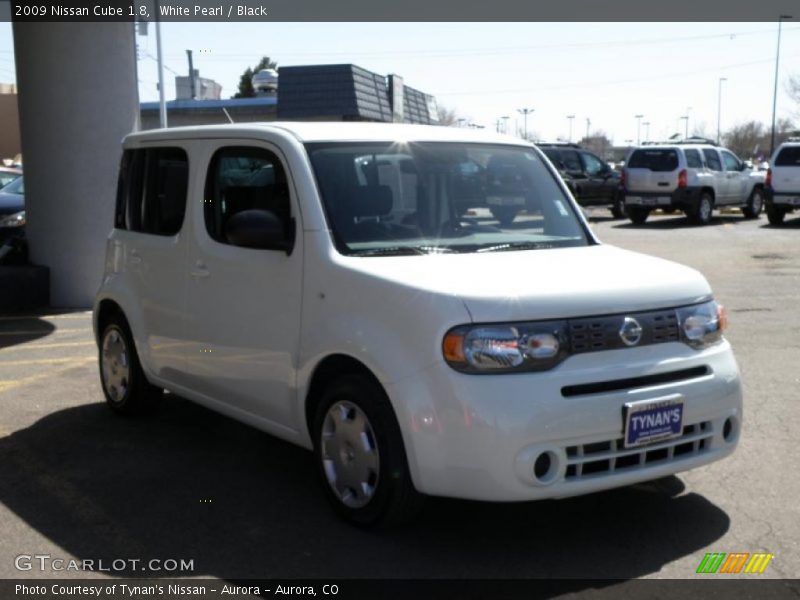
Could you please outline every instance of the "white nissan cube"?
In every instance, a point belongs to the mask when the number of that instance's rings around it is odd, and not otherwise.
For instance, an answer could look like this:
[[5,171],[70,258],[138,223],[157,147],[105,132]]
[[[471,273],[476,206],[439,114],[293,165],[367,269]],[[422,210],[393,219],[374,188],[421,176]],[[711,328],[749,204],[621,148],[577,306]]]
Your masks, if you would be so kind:
[[539,150],[522,140],[457,128],[355,123],[277,123],[165,129],[131,134],[123,142],[114,227],[108,239],[104,277],[93,309],[102,387],[110,407],[121,414],[149,411],[166,390],[313,451],[322,488],[339,514],[355,524],[369,525],[409,519],[428,495],[506,502],[568,497],[658,478],[717,461],[735,450],[743,423],[740,375],[730,345],[722,335],[727,321],[705,278],[691,268],[602,244],[596,239],[556,170]]

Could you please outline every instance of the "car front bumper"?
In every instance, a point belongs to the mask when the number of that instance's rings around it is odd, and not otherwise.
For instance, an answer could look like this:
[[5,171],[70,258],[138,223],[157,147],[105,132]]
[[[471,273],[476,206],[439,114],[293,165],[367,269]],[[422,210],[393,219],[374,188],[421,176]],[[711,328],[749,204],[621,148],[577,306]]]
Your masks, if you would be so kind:
[[[603,351],[573,356],[551,371],[525,374],[473,375],[458,373],[442,362],[411,378],[386,385],[402,429],[413,480],[419,491],[433,495],[492,501],[517,501],[574,496],[658,478],[716,461],[731,453],[737,446],[742,419],[742,394],[738,368],[728,342],[698,352],[677,341],[640,348]],[[678,396],[684,401],[682,437],[638,448],[622,448],[624,403]],[[706,366],[707,374],[662,384],[564,397],[563,387],[681,371]],[[540,480],[533,476],[535,461],[545,451],[551,459],[552,469]],[[734,427],[725,440],[723,431],[728,418]]]

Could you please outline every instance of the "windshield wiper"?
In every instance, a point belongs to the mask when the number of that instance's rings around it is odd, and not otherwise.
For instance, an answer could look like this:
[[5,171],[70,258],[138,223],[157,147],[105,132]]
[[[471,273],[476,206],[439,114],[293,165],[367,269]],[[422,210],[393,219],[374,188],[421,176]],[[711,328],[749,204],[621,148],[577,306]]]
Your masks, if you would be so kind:
[[521,241],[519,242],[511,242],[483,247],[477,249],[476,252],[480,253],[487,252],[497,252],[523,250],[529,250],[548,249],[556,247],[556,244],[548,242],[541,242]]
[[385,247],[357,250],[353,254],[359,256],[396,256],[419,255],[424,255],[446,253],[453,253],[452,249],[441,246],[394,246],[390,247]]

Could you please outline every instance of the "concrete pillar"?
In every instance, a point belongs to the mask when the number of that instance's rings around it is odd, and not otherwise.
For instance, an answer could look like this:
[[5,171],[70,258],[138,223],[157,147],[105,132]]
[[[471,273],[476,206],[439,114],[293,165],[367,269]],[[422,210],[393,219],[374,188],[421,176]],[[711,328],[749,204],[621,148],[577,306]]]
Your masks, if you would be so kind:
[[50,267],[50,305],[62,307],[89,307],[101,280],[106,238],[112,226],[121,138],[133,129],[137,114],[137,92],[133,25],[129,23],[24,23],[13,23],[26,194],[27,234],[32,262]]

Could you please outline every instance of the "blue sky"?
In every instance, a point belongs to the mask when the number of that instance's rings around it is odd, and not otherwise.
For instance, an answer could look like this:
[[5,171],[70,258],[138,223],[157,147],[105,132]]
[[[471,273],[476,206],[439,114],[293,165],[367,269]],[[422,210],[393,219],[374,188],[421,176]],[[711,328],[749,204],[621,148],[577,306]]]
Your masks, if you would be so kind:
[[[722,128],[751,119],[770,122],[776,45],[776,23],[162,23],[168,99],[174,98],[174,72],[186,73],[187,68],[185,49],[194,49],[194,61],[203,76],[217,80],[223,87],[223,98],[234,94],[240,73],[266,53],[281,65],[352,63],[384,74],[394,72],[403,76],[407,84],[435,95],[441,104],[456,109],[463,116],[494,129],[496,120],[507,114],[513,127],[519,107],[533,108],[528,127],[544,139],[568,136],[568,115],[575,115],[573,139],[585,133],[586,119],[591,119],[591,130],[602,129],[618,143],[637,138],[636,114],[643,114],[642,123],[649,122],[650,138],[664,137],[684,128],[680,117],[689,114],[690,130],[704,129],[707,134],[715,135],[719,78],[727,78],[722,87]],[[790,74],[800,75],[800,22],[786,22],[783,29],[777,116],[793,118],[800,124],[800,111],[784,91],[784,82]],[[136,36],[140,46],[139,93],[142,101],[157,99],[154,31],[151,25],[149,37]],[[9,23],[0,24],[0,81],[13,81],[13,48]],[[648,127],[641,125],[641,137],[644,138]]]

